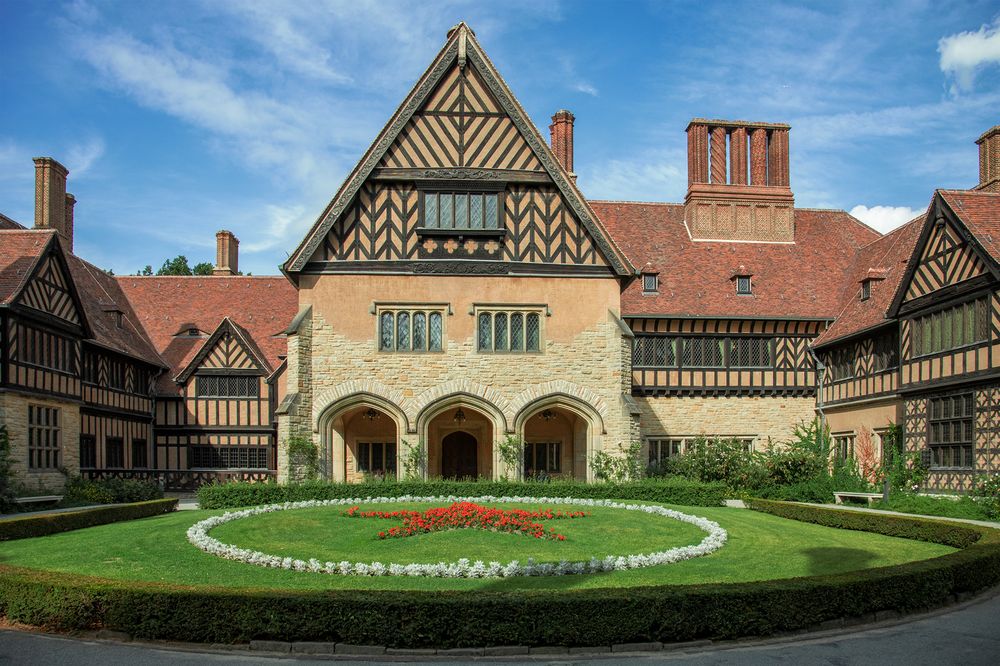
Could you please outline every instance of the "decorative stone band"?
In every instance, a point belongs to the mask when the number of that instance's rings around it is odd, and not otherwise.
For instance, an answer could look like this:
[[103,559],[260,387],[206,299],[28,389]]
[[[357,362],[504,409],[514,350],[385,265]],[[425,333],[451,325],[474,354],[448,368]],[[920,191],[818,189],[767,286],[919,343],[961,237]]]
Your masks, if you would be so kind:
[[[620,571],[668,564],[710,554],[723,546],[728,536],[726,530],[713,521],[654,505],[627,504],[614,501],[576,498],[468,496],[404,496],[397,497],[355,498],[293,502],[256,507],[215,516],[197,523],[187,530],[188,541],[205,552],[227,559],[263,567],[333,575],[465,578],[504,578],[522,576],[548,576]],[[582,561],[551,563],[536,563],[530,558],[523,564],[516,559],[506,563],[475,561],[463,558],[453,562],[399,564],[378,562],[322,562],[316,559],[303,560],[272,555],[223,543],[207,534],[211,529],[227,522],[278,511],[331,506],[351,506],[359,504],[389,504],[411,502],[457,502],[461,501],[568,505],[611,508],[639,512],[692,524],[709,534],[698,544],[644,554],[615,555]]]

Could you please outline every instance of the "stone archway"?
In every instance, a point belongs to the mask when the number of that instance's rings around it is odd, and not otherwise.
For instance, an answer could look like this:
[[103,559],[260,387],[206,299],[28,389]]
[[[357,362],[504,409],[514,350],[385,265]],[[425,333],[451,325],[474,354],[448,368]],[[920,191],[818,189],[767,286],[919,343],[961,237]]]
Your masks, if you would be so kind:
[[453,394],[442,398],[424,408],[417,418],[417,430],[427,453],[427,474],[431,477],[454,475],[455,471],[444,458],[443,442],[452,433],[463,432],[472,436],[476,441],[475,473],[466,475],[478,478],[497,478],[499,471],[495,441],[506,433],[506,420],[502,412],[494,405],[476,396],[464,394]]
[[405,454],[406,417],[397,405],[383,397],[365,393],[359,393],[345,396],[326,406],[317,418],[317,426],[320,436],[320,460],[323,476],[329,480],[354,482],[361,481],[367,477],[396,478],[402,473],[400,460]]
[[521,475],[548,478],[570,478],[580,480],[593,480],[589,462],[594,452],[602,449],[604,424],[600,414],[594,406],[573,396],[560,393],[541,396],[524,405],[515,418],[514,427],[524,446],[524,465],[520,471]]

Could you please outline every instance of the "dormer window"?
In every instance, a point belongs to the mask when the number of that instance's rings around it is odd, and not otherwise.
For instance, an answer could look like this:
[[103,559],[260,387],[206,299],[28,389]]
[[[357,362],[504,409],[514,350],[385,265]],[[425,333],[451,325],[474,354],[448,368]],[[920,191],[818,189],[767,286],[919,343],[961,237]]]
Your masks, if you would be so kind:
[[437,188],[429,185],[421,190],[419,214],[420,219],[419,230],[421,234],[473,234],[492,235],[502,233],[503,227],[501,193],[504,187],[502,183],[479,183],[472,185],[463,183],[451,188]]
[[646,294],[654,294],[658,292],[658,274],[654,273],[642,273],[642,291]]
[[186,335],[190,337],[197,337],[200,335],[200,331],[196,328],[188,328],[186,332]]
[[860,300],[864,301],[868,300],[871,296],[871,280],[868,279],[861,281]]
[[736,276],[735,281],[737,295],[752,295],[752,287],[751,276],[748,275],[744,276]]

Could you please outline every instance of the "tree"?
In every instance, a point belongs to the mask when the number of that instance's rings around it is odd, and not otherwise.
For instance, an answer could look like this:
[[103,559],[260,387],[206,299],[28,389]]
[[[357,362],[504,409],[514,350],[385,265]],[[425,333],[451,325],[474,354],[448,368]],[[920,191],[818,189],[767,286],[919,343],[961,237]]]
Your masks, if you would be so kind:
[[146,265],[141,271],[137,272],[137,275],[142,276],[152,276],[153,274],[152,265]]
[[214,268],[212,264],[207,262],[202,262],[195,265],[193,269],[193,274],[197,276],[209,276],[213,275],[213,270]]
[[192,275],[192,270],[185,255],[179,255],[173,259],[165,260],[161,268],[157,271],[156,275],[161,276],[188,276]]

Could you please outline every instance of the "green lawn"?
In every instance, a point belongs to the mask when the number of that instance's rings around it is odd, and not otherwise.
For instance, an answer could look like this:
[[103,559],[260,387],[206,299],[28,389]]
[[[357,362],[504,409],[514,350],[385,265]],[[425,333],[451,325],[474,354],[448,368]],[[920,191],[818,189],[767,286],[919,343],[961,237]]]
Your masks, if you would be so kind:
[[[544,520],[539,523],[566,536],[566,541],[543,540],[521,535],[466,529],[438,532],[397,539],[377,539],[377,533],[401,524],[400,520],[348,517],[341,515],[347,507],[323,507],[271,513],[226,523],[212,530],[210,535],[222,542],[271,554],[304,559],[315,558],[321,561],[366,561],[394,562],[399,564],[449,562],[462,558],[505,563],[517,558],[522,563],[530,557],[539,562],[578,561],[598,557],[645,553],[698,543],[707,535],[701,529],[680,521],[633,511],[600,507],[571,507],[591,514],[582,518]],[[440,504],[360,504],[361,511],[423,510]],[[488,506],[505,509],[518,508],[531,511],[546,508],[551,505],[501,504],[492,503]]]
[[[557,577],[472,580],[389,577],[375,578],[347,577],[267,569],[224,560],[200,551],[187,542],[185,532],[195,522],[220,511],[185,511],[141,520],[107,525],[50,536],[0,544],[0,563],[109,578],[232,587],[303,589],[444,589],[467,590],[564,589],[718,582],[741,582],[832,573],[897,564],[946,554],[954,550],[944,546],[859,532],[837,530],[740,509],[693,507],[676,507],[682,511],[715,520],[729,532],[729,542],[715,554],[674,564],[624,572]],[[566,542],[531,543],[534,539],[465,529],[380,543],[364,534],[334,528],[337,508],[331,508],[327,517],[311,510],[282,512],[229,523],[211,531],[217,539],[278,554],[283,547],[296,556],[320,556],[312,549],[329,543],[330,553],[347,543],[353,560],[390,559],[396,561],[434,561],[458,557],[441,555],[424,559],[433,547],[465,556],[504,561],[528,557],[530,548],[601,548],[615,552],[627,543],[636,544],[635,525],[621,517],[640,519],[647,525],[635,552],[647,552],[665,547],[697,543],[704,533],[690,526],[655,516],[618,511],[596,512],[589,518],[551,522],[568,537]],[[342,518],[356,523],[362,532],[379,527],[384,521]],[[397,556],[384,555],[382,548],[394,548]],[[538,559],[554,559],[539,550]],[[483,550],[467,552],[474,544]]]
[[872,508],[898,511],[907,513],[988,521],[992,520],[982,505],[977,503],[972,497],[962,496],[956,499],[945,497],[940,498],[910,494],[895,493],[891,495],[888,502],[880,501],[873,504]]

